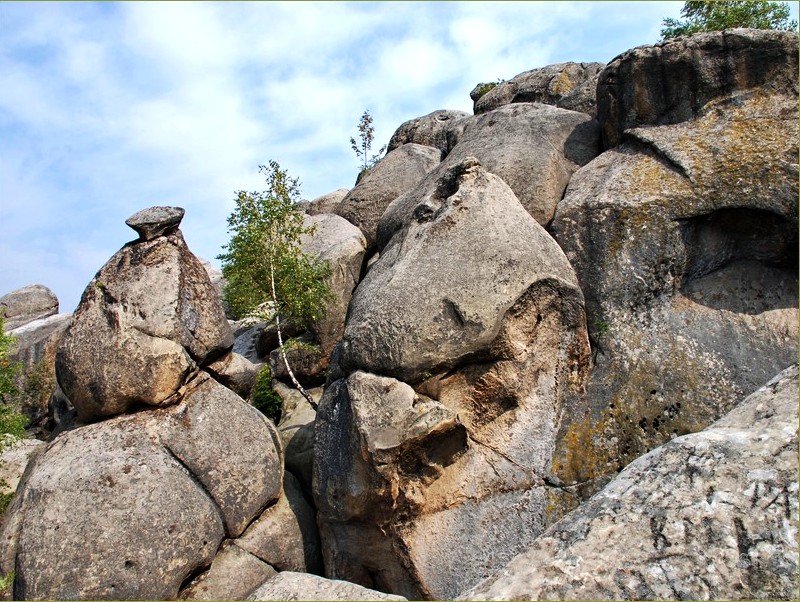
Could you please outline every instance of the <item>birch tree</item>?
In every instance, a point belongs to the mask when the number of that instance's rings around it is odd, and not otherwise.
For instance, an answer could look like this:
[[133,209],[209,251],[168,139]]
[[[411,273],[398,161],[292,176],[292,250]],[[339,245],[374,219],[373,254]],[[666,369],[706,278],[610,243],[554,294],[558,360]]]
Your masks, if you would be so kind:
[[236,314],[242,316],[247,315],[274,322],[277,330],[280,357],[293,384],[315,410],[318,406],[296,378],[287,357],[283,328],[286,320],[290,320],[297,326],[306,327],[324,315],[326,303],[333,296],[324,281],[330,271],[328,264],[317,257],[303,252],[300,245],[301,235],[312,234],[315,228],[304,226],[302,211],[298,208],[299,192],[299,180],[289,177],[276,161],[270,161],[268,166],[260,166],[260,172],[266,177],[267,189],[262,192],[237,192],[236,207],[227,220],[231,241],[222,247],[227,251],[219,256],[227,283],[224,293],[225,299]]

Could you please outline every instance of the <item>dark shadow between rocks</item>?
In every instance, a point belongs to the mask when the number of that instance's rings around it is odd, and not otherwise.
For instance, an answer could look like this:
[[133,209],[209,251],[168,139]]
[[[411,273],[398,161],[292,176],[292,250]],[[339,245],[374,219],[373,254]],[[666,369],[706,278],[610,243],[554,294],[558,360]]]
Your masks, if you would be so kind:
[[690,300],[713,309],[755,315],[771,310],[797,307],[798,275],[798,238],[797,223],[767,211],[755,209],[738,208],[717,210],[711,213],[683,220],[681,230],[686,251],[686,262],[681,293]]

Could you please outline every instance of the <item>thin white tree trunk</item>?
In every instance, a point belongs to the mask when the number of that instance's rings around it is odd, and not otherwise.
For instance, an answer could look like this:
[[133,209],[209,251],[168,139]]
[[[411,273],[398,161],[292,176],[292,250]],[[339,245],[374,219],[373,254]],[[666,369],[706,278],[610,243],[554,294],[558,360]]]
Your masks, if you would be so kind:
[[282,333],[279,314],[277,310],[277,300],[275,288],[273,263],[270,260],[270,281],[273,304],[275,311],[275,320],[281,358],[292,382],[295,387],[301,394],[315,411],[317,412],[318,406],[311,396],[297,380],[289,364],[285,349],[283,342]]

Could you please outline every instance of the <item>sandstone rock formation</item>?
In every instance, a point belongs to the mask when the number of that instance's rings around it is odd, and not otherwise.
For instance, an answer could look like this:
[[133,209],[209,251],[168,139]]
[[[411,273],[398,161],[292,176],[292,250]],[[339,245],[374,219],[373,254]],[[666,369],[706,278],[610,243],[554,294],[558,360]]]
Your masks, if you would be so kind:
[[366,240],[368,250],[375,247],[375,231],[378,221],[386,208],[395,198],[415,185],[441,161],[441,153],[431,147],[410,143],[405,144],[390,152],[373,167],[369,172],[345,197],[336,209],[336,213],[361,229]]
[[34,284],[18,289],[0,297],[0,311],[5,317],[5,327],[8,332],[30,322],[57,314],[59,309],[59,301],[55,294],[48,288],[39,284]]
[[314,575],[292,572],[283,572],[265,583],[246,599],[251,600],[330,600],[334,601],[343,600],[351,601],[372,600],[406,600],[401,596],[391,595],[365,588],[355,584],[342,581],[325,579]]
[[413,219],[397,232],[353,295],[337,367],[343,377],[327,386],[317,415],[314,472],[314,487],[328,575],[415,598],[448,598],[500,565],[545,528],[549,490],[550,456],[561,409],[579,397],[589,359],[582,300],[572,271],[558,246],[523,208],[509,187],[470,158],[448,171],[429,195],[420,197]]
[[[281,569],[321,571],[320,554],[314,512],[289,474],[284,484],[282,440],[273,424],[232,390],[242,388],[241,365],[248,360],[227,352],[233,340],[219,301],[199,261],[188,251],[177,227],[181,211],[152,209],[131,218],[143,238],[125,246],[99,273],[89,286],[59,353],[59,375],[78,406],[79,417],[101,420],[92,424],[68,424],[29,464],[0,532],[0,572],[15,571],[13,596],[22,599],[242,599]],[[154,391],[142,367],[153,367],[174,380],[175,386],[152,397],[150,406],[116,405],[111,412],[87,412],[82,387],[87,386],[97,409],[109,399],[131,399],[130,391]],[[193,362],[191,370],[181,368],[172,374],[160,355],[165,347]],[[105,356],[97,356],[99,341],[87,332],[93,325],[118,338],[105,341]],[[130,351],[128,371],[118,381],[109,380],[109,364],[123,371],[123,352]],[[129,347],[115,346],[120,340],[130,342]]]
[[597,88],[598,117],[602,123],[603,139],[607,148],[619,145],[625,130],[635,127],[672,124],[691,120],[705,111],[707,105],[715,100],[741,96],[745,98],[757,96],[756,89],[768,95],[784,95],[796,98],[798,65],[797,36],[796,32],[746,29],[730,29],[725,31],[709,32],[675,39],[651,46],[637,47],[616,57],[599,76]]
[[612,599],[795,599],[797,594],[798,556],[798,374],[796,365],[783,372],[704,431],[679,437],[633,462],[602,491],[551,528],[506,567],[462,596],[467,600]]
[[533,102],[547,104],[574,111],[585,113],[593,117],[597,115],[596,100],[596,91],[598,76],[605,65],[601,63],[583,63],[567,62],[548,66],[524,72],[507,81],[500,82],[486,93],[474,100],[474,113],[478,114],[487,112],[507,104],[523,102]]
[[468,113],[462,111],[446,110],[438,110],[424,116],[404,122],[393,134],[387,147],[387,153],[403,145],[411,143],[432,147],[441,150],[442,158],[452,149],[448,141],[448,132],[457,121],[469,117]]
[[[176,213],[167,211],[164,224],[150,223],[151,214],[141,214],[134,222],[142,231],[145,238],[127,244],[103,266],[87,287],[56,355],[56,371],[60,385],[75,407],[81,420],[86,421],[120,414],[137,405],[157,406],[171,403],[183,382],[201,366],[217,359],[233,346],[233,337],[216,293],[203,266],[189,251],[177,226],[179,220]],[[95,366],[93,370],[84,370],[84,366]]]
[[[680,114],[680,123],[626,129],[620,145],[607,151],[575,174],[550,228],[575,269],[584,292],[595,366],[588,388],[590,407],[565,420],[556,472],[565,483],[602,482],[638,456],[678,435],[700,430],[724,414],[735,400],[745,396],[797,358],[797,247],[798,207],[796,89],[780,83],[789,76],[796,80],[797,36],[792,51],[776,57],[774,41],[793,35],[774,32],[717,32],[632,51],[608,65],[600,80],[616,82],[608,98],[626,99],[658,97],[666,89],[696,103]],[[740,53],[754,57],[765,55],[787,71],[773,85],[754,73],[715,87],[723,59]],[[678,78],[672,71],[683,65],[706,78]],[[653,118],[649,123],[678,120],[678,113]],[[713,95],[712,99],[701,107],[699,100]],[[745,74],[750,63],[742,58]]]
[[346,188],[342,188],[316,198],[310,202],[307,212],[309,215],[328,214],[334,214],[338,206],[351,189]]
[[55,364],[55,355],[61,340],[72,319],[72,314],[56,314],[51,316],[34,320],[14,329],[10,333],[15,339],[15,344],[9,356],[12,361],[20,363],[21,368],[16,377],[18,393],[14,396],[13,405],[29,419],[27,430],[34,436],[45,438],[54,426],[49,419],[49,401],[56,387]]

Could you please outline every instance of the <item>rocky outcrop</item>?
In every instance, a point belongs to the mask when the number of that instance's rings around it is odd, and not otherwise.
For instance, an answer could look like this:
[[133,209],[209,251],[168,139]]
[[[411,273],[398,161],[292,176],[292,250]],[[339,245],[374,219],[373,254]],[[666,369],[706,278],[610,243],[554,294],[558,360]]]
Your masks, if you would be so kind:
[[[676,436],[701,430],[729,410],[732,404],[797,359],[797,248],[798,208],[796,88],[788,95],[780,82],[793,75],[796,87],[796,58],[776,61],[786,69],[773,90],[756,77],[754,88],[742,89],[750,75],[721,86],[707,105],[687,107],[679,123],[627,129],[620,145],[606,152],[575,174],[550,228],[575,269],[584,292],[595,364],[587,395],[591,408],[566,420],[556,472],[567,483],[607,479],[637,457]],[[748,56],[773,55],[774,42],[792,34],[757,32],[718,32],[627,52],[603,73],[615,82],[617,98],[634,98],[650,89],[668,89],[686,99],[707,98],[721,68],[719,52],[741,52]],[[707,79],[680,78],[672,74],[679,57],[693,57],[689,65]],[[764,45],[743,47],[745,39],[753,43],[763,37]]]
[[12,361],[20,363],[21,367],[16,378],[17,394],[13,396],[12,404],[29,419],[27,430],[34,436],[45,438],[53,428],[48,416],[50,399],[56,387],[55,357],[58,346],[72,319],[72,314],[56,314],[51,316],[34,320],[14,329],[10,333],[16,340],[9,357]]
[[520,103],[501,107],[486,114],[455,120],[447,131],[449,152],[443,162],[416,187],[408,189],[387,207],[378,224],[376,241],[379,250],[385,246],[396,230],[412,218],[411,212],[418,206],[418,199],[430,193],[445,174],[469,157],[475,157],[486,170],[500,177],[512,190],[523,207],[542,225],[547,225],[552,218],[557,204],[561,199],[572,174],[596,156],[599,151],[599,129],[596,121],[584,114],[535,103]]
[[0,494],[4,495],[13,494],[16,490],[20,480],[30,460],[45,444],[44,442],[36,439],[24,439],[14,442],[7,446],[0,454]]
[[210,563],[225,535],[237,537],[259,512],[280,495],[280,449],[273,446],[277,436],[269,421],[224,387],[205,376],[193,380],[183,401],[166,409],[126,415],[63,433],[38,455],[19,490],[2,533],[2,570],[16,569],[15,596],[21,599],[107,599],[111,598],[170,599],[176,597],[182,582],[198,568]]
[[322,214],[334,214],[336,209],[351,189],[346,188],[342,188],[316,198],[310,202],[307,212],[311,216]]
[[[123,398],[136,383],[132,371],[114,385],[108,378],[108,363],[119,362],[114,370],[123,370],[122,352],[133,350],[106,340],[105,357],[97,357],[99,340],[88,335],[85,328],[107,326],[102,332],[138,343],[128,371],[154,366],[176,380],[175,389],[152,405],[117,406],[114,413],[129,412],[86,425],[68,418],[69,401],[64,398],[61,432],[30,461],[0,532],[0,572],[15,571],[13,595],[21,599],[230,599],[245,597],[281,569],[321,571],[319,544],[313,512],[291,474],[284,479],[282,442],[274,425],[233,391],[244,390],[253,366],[242,357],[228,353],[230,330],[204,269],[183,243],[174,211],[144,211],[131,220],[141,231],[142,239],[125,246],[99,273],[87,290],[59,352],[61,380],[69,385],[72,399],[80,400],[83,383],[97,383],[88,391],[99,400]],[[172,374],[159,353],[176,345],[193,369]],[[136,372],[147,392],[153,373]],[[95,421],[105,414],[89,414]]]
[[441,153],[431,147],[413,143],[405,144],[390,152],[373,167],[346,196],[336,208],[336,213],[358,227],[362,232],[366,240],[368,249],[373,249],[375,244],[375,232],[378,221],[386,208],[394,199],[414,186],[441,161]]
[[387,147],[388,153],[403,145],[412,143],[432,147],[440,150],[443,158],[450,151],[452,146],[448,141],[448,133],[456,122],[470,116],[467,112],[451,110],[438,110],[427,115],[404,122],[393,134]]
[[[672,124],[693,120],[707,111],[709,103],[722,99],[782,95],[797,98],[798,40],[796,32],[746,29],[729,29],[673,39],[656,45],[637,47],[616,57],[600,74],[597,87],[598,116],[602,124],[603,138],[606,149],[621,144],[625,130],[637,127]],[[783,117],[796,120],[796,111],[789,110]]]
[[57,314],[59,309],[59,301],[55,294],[48,288],[39,284],[34,284],[18,289],[0,297],[0,311],[5,317],[5,330],[10,331],[35,320],[42,319]]
[[147,213],[135,223],[148,237],[163,230],[165,234],[132,242],[124,247],[103,266],[87,287],[56,355],[56,371],[60,386],[76,408],[80,420],[87,421],[120,414],[137,405],[157,406],[172,403],[181,385],[202,366],[213,361],[232,348],[233,337],[217,295],[202,264],[189,251],[177,226],[173,212],[167,212],[166,222],[160,225],[146,222]]
[[327,386],[316,420],[314,491],[328,575],[414,598],[447,598],[489,573],[540,533],[546,525],[551,452],[561,408],[579,397],[589,358],[582,301],[572,270],[557,245],[520,205],[509,187],[470,158],[449,171],[430,194],[420,198],[412,220],[395,234],[354,294],[336,369],[342,377]]
[[326,579],[314,575],[292,572],[283,572],[265,583],[246,599],[251,600],[329,600],[336,601],[387,600],[405,600],[406,598],[368,589],[355,584],[342,581]]
[[602,63],[583,63],[567,62],[548,66],[524,72],[507,81],[500,82],[486,93],[475,99],[473,109],[475,114],[485,113],[507,104],[523,102],[532,102],[552,105],[562,108],[587,114],[596,118],[596,91],[599,72],[606,66]]
[[[285,468],[297,478],[307,496],[311,499],[312,493],[313,462],[314,454],[314,432],[316,412],[306,400],[295,388],[287,386],[279,381],[273,381],[275,392],[282,398],[282,408],[281,417],[277,427],[283,442],[285,453]],[[318,405],[323,393],[323,387],[307,390]]]
[[797,594],[798,554],[797,536],[798,526],[798,378],[796,365],[753,394],[705,431],[676,438],[632,463],[601,492],[557,523],[505,568],[464,595],[463,599],[477,600],[608,599],[795,599]]

